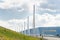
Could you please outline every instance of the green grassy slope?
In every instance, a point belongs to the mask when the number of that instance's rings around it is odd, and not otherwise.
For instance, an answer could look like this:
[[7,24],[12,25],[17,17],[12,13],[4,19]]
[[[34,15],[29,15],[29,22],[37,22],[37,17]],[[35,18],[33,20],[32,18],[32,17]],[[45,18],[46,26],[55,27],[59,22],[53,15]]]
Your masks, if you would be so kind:
[[38,38],[32,37],[21,34],[11,30],[4,28],[0,26],[0,40],[41,40]]

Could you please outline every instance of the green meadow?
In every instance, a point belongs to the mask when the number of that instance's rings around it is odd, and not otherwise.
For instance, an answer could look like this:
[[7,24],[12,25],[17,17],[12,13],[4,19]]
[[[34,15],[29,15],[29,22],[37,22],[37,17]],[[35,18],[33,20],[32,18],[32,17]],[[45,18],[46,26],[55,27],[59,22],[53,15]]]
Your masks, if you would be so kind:
[[0,40],[43,40],[40,38],[34,37],[25,35],[18,32],[13,31],[2,27],[0,25]]

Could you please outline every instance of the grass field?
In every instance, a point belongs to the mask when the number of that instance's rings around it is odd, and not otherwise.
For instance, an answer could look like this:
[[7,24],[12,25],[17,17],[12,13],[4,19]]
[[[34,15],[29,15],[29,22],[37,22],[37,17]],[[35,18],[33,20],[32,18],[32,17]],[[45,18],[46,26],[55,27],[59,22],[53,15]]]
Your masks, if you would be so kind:
[[0,26],[0,40],[41,40],[41,38],[39,38],[28,36],[25,35],[11,30],[4,28]]

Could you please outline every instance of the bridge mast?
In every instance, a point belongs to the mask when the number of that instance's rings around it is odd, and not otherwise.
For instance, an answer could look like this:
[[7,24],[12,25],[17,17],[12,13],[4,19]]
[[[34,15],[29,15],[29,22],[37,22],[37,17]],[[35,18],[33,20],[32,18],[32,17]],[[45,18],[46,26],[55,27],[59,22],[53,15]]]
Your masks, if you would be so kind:
[[35,33],[35,5],[33,5],[33,35],[36,36]]

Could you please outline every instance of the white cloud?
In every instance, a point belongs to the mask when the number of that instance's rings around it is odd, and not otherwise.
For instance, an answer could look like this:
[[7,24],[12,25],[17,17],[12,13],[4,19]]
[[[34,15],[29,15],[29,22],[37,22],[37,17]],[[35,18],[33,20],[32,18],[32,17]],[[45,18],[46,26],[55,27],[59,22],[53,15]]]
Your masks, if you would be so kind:
[[[35,20],[36,24],[36,27],[40,26],[38,27],[42,26],[46,27],[53,26],[60,26],[60,16],[56,15],[56,16],[46,13],[42,15],[36,14],[36,22]],[[26,22],[25,26],[27,23],[27,19],[21,19],[23,20],[19,19],[12,19],[14,20],[4,21],[0,21],[0,26],[3,26],[10,29],[18,31],[17,27],[18,28],[21,28],[22,31],[22,26],[24,25],[23,22],[25,21]],[[30,28],[34,28],[32,26],[32,21],[33,17],[31,15],[29,18]],[[60,14],[59,13],[59,15],[60,15]]]
[[[5,1],[0,3],[0,8],[4,9],[8,9],[14,7],[12,8],[17,7],[15,8],[20,7],[24,4],[26,4],[27,5],[30,12],[34,11],[33,10],[33,5],[34,3],[37,7],[38,6],[42,3],[47,3],[47,0],[3,0]],[[18,11],[20,11],[19,9]]]
[[13,22],[18,23],[23,22],[25,20],[17,19],[11,19],[13,20],[9,20],[9,22]]
[[32,0],[27,2],[29,3],[27,4],[30,12],[34,11],[33,10],[33,6],[35,3],[36,8],[38,6],[40,6],[40,4],[45,3],[47,3],[47,0]]
[[19,10],[17,11],[20,12],[24,11],[24,9],[23,9]]
[[0,8],[7,9],[8,8],[21,6],[24,2],[24,0],[4,0],[4,2],[0,3]]
[[[46,14],[40,15],[40,17],[39,18],[40,20],[38,21],[37,25],[38,24],[37,26],[43,26],[44,27],[60,26],[60,20],[59,19],[60,19],[60,17],[58,17],[58,15],[55,16],[55,15],[51,15],[51,14],[45,13]],[[60,15],[60,14],[59,15]],[[37,17],[38,18],[38,17]],[[58,18],[58,19],[57,18]],[[38,20],[38,19],[37,19]],[[57,20],[56,20],[57,19]],[[59,20],[59,21],[58,21]]]
[[51,12],[57,12],[57,10],[55,9],[44,8],[40,8],[38,9],[43,11],[44,10]]
[[[41,15],[38,14],[37,13],[35,17],[36,21],[35,19],[36,27],[55,27],[60,26],[60,14],[55,15],[51,15],[51,14],[46,13]],[[27,18],[25,19],[13,19],[6,21],[1,21],[0,19],[0,26],[7,27],[5,28],[11,29],[17,31],[21,31],[25,29],[23,29],[24,27],[27,29]],[[29,19],[29,28],[33,28],[32,25],[33,27],[33,22],[32,24],[33,20],[33,16],[30,16]],[[25,26],[24,25],[24,20],[25,22]]]
[[[36,27],[51,27],[60,26],[60,14],[56,15],[53,15],[51,14],[46,13],[41,15],[37,14],[36,13],[35,19],[35,23]],[[32,20],[33,22],[32,17],[32,15],[30,18],[30,26],[32,26]],[[58,17],[58,15],[59,15],[59,16]]]
[[[35,18],[36,20],[35,19],[36,27],[49,27],[56,26],[60,26],[60,14],[54,15],[47,13],[45,13],[41,15],[40,14],[36,14]],[[4,0],[4,2],[2,3],[0,3],[0,8],[7,9],[11,8],[14,7],[12,8],[16,7],[20,7],[24,4],[26,3],[28,7],[30,12],[34,11],[33,10],[33,6],[34,2],[38,7],[41,3],[47,3],[47,0]],[[26,24],[25,23],[26,30],[27,28],[27,18],[25,19],[13,19],[6,21],[1,21],[0,19],[0,26],[7,27],[5,28],[11,29],[16,31],[20,31],[21,29],[21,31],[25,29],[23,29],[24,25],[24,20]],[[33,23],[33,18],[32,14],[29,18],[29,27],[32,28],[33,28],[32,25],[33,25],[32,21]],[[46,9],[43,8],[39,8],[42,10],[46,10],[52,12],[56,12],[56,10],[45,8]],[[17,10],[20,12],[24,10],[22,7],[22,10]]]
[[6,27],[4,26],[8,27],[9,26],[8,22],[4,21],[1,21],[0,19],[0,26],[2,26]]

